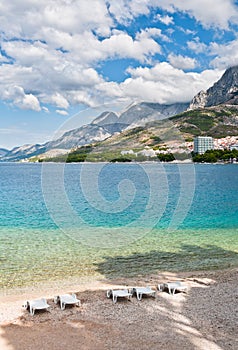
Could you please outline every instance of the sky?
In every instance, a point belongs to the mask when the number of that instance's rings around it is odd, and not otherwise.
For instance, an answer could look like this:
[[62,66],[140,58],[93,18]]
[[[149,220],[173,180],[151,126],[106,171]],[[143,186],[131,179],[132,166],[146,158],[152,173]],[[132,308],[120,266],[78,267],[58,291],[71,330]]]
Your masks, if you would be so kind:
[[[50,0],[0,0],[0,147],[11,149],[18,145],[40,143],[51,140],[54,134],[68,119],[77,114],[79,125],[89,123],[95,116],[95,106],[107,106],[115,102],[124,105],[134,102],[148,101],[169,104],[176,102],[188,102],[201,90],[205,90],[215,83],[228,67],[238,64],[238,1],[227,0]],[[93,112],[84,114],[85,109]]]

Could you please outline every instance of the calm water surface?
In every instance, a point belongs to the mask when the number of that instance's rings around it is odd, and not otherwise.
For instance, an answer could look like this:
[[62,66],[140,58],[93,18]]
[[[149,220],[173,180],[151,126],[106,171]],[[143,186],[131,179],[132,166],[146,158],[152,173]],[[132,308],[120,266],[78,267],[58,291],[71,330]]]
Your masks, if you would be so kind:
[[0,163],[0,268],[1,288],[6,288],[33,284],[41,281],[58,280],[66,277],[95,276],[113,277],[118,276],[129,276],[161,270],[174,271],[198,269],[224,268],[238,265],[238,165],[199,165],[153,164],[65,164],[24,164]]

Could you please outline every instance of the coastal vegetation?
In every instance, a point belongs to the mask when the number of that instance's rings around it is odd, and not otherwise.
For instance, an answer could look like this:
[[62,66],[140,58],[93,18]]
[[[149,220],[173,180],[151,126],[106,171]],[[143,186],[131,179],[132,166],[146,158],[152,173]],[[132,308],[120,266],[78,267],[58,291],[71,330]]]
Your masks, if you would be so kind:
[[193,162],[198,162],[215,163],[219,161],[222,162],[232,162],[238,160],[238,150],[231,150],[233,151],[226,149],[228,150],[208,150],[203,154],[193,154]]

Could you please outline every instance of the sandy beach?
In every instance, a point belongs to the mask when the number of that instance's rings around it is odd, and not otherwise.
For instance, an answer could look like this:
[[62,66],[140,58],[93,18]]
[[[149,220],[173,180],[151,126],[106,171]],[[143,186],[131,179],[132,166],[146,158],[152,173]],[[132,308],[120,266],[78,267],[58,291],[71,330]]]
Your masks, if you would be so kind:
[[[75,286],[65,284],[56,290],[51,289],[25,290],[21,293],[2,294],[0,298],[1,313],[0,318],[0,350],[29,350],[48,349],[53,350],[90,349],[140,349],[154,349],[165,348],[170,350],[185,349],[215,350],[228,349],[234,350],[238,348],[237,336],[238,316],[238,296],[237,279],[238,267],[232,270],[185,273],[159,273],[155,275],[128,279],[97,281]],[[134,297],[129,301],[121,298],[116,304],[106,297],[106,290],[119,287],[150,286],[155,289],[157,284],[176,280],[183,281],[188,287],[187,293],[177,293],[173,296],[165,291],[161,292],[157,291],[155,299],[148,296],[139,301]],[[81,302],[81,307],[69,306],[63,312],[53,301],[54,293],[66,293],[74,291]],[[38,311],[33,317],[21,307],[25,300],[39,297],[46,297],[51,307],[48,311]]]

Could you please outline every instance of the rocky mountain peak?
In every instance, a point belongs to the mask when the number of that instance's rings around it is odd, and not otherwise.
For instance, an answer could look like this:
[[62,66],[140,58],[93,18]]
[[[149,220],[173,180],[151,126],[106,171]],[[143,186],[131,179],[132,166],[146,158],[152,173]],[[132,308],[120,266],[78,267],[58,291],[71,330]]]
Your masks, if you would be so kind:
[[118,115],[115,113],[110,111],[106,111],[102,113],[99,116],[93,120],[92,124],[96,124],[102,126],[115,123],[118,123]]
[[165,119],[182,112],[188,108],[188,103],[176,103],[168,105],[156,103],[148,102],[142,102],[140,103],[131,105],[129,108],[120,115],[119,120],[121,123],[128,124],[128,127],[131,128],[144,125],[149,122],[152,121]]
[[193,99],[189,107],[191,109],[201,108],[214,106],[222,104],[229,104],[238,105],[238,65],[228,68],[219,80],[211,87],[206,91],[202,91],[197,94]]
[[189,109],[195,109],[204,108],[207,102],[207,92],[203,90],[198,93],[198,94],[194,96],[190,104]]

